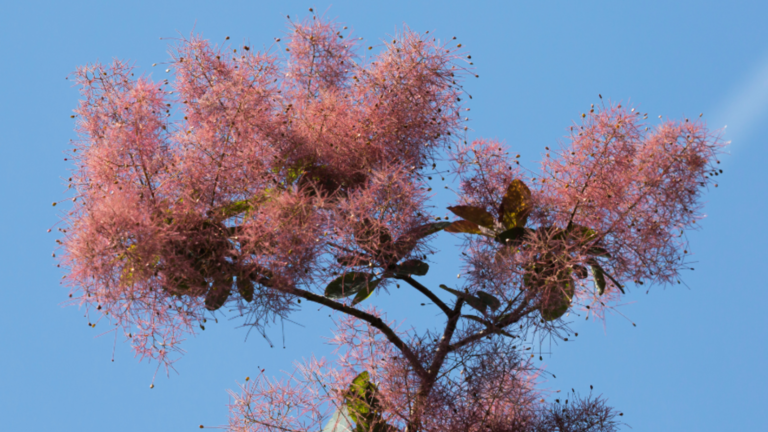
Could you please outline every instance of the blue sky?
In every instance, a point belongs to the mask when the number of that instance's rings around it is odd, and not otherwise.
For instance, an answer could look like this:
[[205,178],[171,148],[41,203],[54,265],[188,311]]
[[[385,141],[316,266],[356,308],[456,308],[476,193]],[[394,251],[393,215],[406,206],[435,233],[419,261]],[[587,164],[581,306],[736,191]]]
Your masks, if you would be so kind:
[[[329,336],[328,317],[310,308],[285,327],[285,349],[280,328],[273,329],[274,348],[225,319],[186,343],[187,353],[169,379],[160,373],[150,391],[156,365],[138,362],[126,345],[91,328],[76,307],[61,308],[68,292],[58,284],[62,275],[51,257],[56,235],[45,233],[60,217],[50,202],[63,199],[68,166],[62,155],[74,133],[70,115],[79,95],[64,78],[80,64],[116,57],[133,60],[139,70],[159,78],[163,72],[150,64],[166,61],[167,41],[159,39],[196,31],[218,43],[227,36],[259,48],[286,32],[285,16],[304,17],[309,7],[345,23],[368,42],[385,38],[403,25],[447,39],[456,36],[471,53],[480,78],[469,81],[473,135],[502,139],[532,168],[546,147],[563,139],[565,128],[602,95],[608,99],[636,104],[653,119],[660,115],[678,118],[703,115],[713,130],[727,126],[724,137],[733,142],[723,160],[719,187],[705,197],[707,218],[689,238],[697,263],[685,277],[686,286],[630,290],[620,311],[630,319],[609,315],[606,324],[576,321],[577,340],[554,346],[543,362],[557,377],[544,384],[549,388],[587,392],[590,384],[626,415],[622,418],[635,430],[674,431],[762,430],[768,380],[766,250],[766,172],[768,116],[768,4],[754,1],[667,1],[429,2],[161,1],[42,1],[4,2],[0,16],[0,102],[0,266],[3,312],[0,316],[0,429],[12,431],[180,431],[226,424],[227,390],[262,368],[276,375],[304,356],[329,354],[321,338]],[[421,300],[400,291],[372,300],[417,326],[435,319],[435,311],[417,305]],[[457,263],[449,254],[457,240],[444,235],[436,244],[441,250],[425,283],[437,284]]]

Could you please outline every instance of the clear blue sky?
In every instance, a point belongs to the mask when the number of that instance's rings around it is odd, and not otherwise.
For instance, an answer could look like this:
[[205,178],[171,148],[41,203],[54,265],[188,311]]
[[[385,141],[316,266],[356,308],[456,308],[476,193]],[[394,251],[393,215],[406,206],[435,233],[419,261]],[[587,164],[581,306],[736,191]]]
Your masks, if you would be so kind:
[[[466,86],[473,95],[471,122],[475,135],[505,140],[531,168],[547,146],[564,137],[566,127],[602,95],[610,100],[635,102],[650,118],[696,116],[702,111],[713,129],[728,125],[725,138],[734,141],[722,163],[725,174],[707,198],[707,218],[690,238],[698,265],[684,278],[688,285],[661,289],[632,289],[621,312],[638,326],[619,316],[609,316],[606,325],[576,321],[577,340],[553,347],[543,364],[558,377],[544,384],[547,388],[586,390],[592,385],[625,414],[624,419],[637,431],[693,431],[764,430],[768,382],[768,286],[766,272],[766,170],[768,121],[768,3],[753,1],[473,1],[408,2],[182,1],[42,1],[4,2],[0,11],[0,151],[0,299],[0,429],[10,431],[183,431],[226,423],[228,390],[261,367],[276,375],[303,356],[328,354],[321,338],[329,335],[328,319],[311,308],[285,327],[285,349],[279,327],[271,333],[278,346],[271,348],[258,335],[245,341],[246,332],[234,322],[223,322],[188,340],[186,356],[178,363],[179,375],[159,375],[150,391],[155,365],[136,361],[127,346],[118,341],[112,363],[113,337],[94,338],[103,328],[91,329],[76,307],[61,308],[68,292],[59,285],[61,274],[51,257],[56,236],[45,232],[59,219],[50,203],[63,198],[68,166],[62,155],[74,133],[70,116],[79,96],[64,77],[80,64],[117,57],[134,60],[139,70],[164,78],[162,71],[150,65],[166,60],[167,42],[159,39],[196,31],[217,42],[227,37],[259,47],[284,34],[286,14],[302,18],[310,6],[349,25],[360,36],[376,42],[405,24],[419,31],[432,30],[439,38],[457,37],[471,53],[480,77]],[[379,296],[372,299],[399,317],[418,315],[407,323],[423,324],[434,318],[434,311],[417,305],[421,300],[399,291],[391,297]],[[456,261],[448,256],[455,239],[443,236],[438,244],[444,250],[425,283],[439,283],[440,275],[453,274]]]

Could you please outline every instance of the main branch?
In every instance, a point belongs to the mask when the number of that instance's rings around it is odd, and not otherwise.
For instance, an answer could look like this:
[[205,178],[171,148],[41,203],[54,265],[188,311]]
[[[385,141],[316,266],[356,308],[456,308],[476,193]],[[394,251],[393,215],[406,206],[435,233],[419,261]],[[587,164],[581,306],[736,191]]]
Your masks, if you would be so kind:
[[380,318],[352,307],[339,303],[322,296],[297,288],[293,288],[285,291],[291,294],[297,295],[311,301],[355,317],[366,322],[383,333],[391,343],[397,347],[411,364],[418,374],[426,380],[428,374],[415,354],[384,321]]

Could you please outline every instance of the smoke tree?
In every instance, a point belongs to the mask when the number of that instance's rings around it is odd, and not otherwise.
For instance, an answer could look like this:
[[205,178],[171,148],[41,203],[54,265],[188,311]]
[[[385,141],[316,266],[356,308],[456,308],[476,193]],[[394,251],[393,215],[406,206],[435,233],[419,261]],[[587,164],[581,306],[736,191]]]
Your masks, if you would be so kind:
[[[304,300],[337,312],[333,339],[338,359],[310,359],[284,380],[260,376],[243,384],[230,408],[231,431],[613,431],[619,427],[618,413],[600,397],[569,395],[548,405],[537,388],[538,370],[523,347],[525,340],[568,337],[568,312],[574,310],[598,319],[634,284],[670,284],[686,266],[685,234],[701,217],[700,193],[712,181],[721,144],[700,120],[668,121],[648,127],[639,111],[607,102],[593,108],[571,127],[565,144],[549,150],[538,171],[525,170],[502,142],[481,139],[468,142],[461,111],[466,94],[461,86],[471,64],[459,45],[405,29],[367,61],[358,51],[368,51],[341,25],[314,16],[290,25],[289,39],[262,53],[245,46],[217,47],[198,37],[180,40],[171,53],[169,80],[135,77],[131,65],[118,61],[81,67],[74,75],[84,97],[76,111],[78,139],[70,155],[76,164],[69,182],[75,197],[64,222],[61,260],[73,302],[86,308],[121,331],[139,355],[169,366],[178,358],[180,340],[204,327],[207,320],[231,312],[258,330],[299,311]],[[373,295],[399,284],[417,291],[442,314],[428,331],[402,330],[377,307]],[[439,235],[463,239],[460,248],[439,254],[460,254],[465,264],[458,285],[425,286],[418,279],[429,271],[428,255],[437,253],[429,243]],[[431,214],[429,181],[439,161],[447,161],[460,186],[451,221]]]

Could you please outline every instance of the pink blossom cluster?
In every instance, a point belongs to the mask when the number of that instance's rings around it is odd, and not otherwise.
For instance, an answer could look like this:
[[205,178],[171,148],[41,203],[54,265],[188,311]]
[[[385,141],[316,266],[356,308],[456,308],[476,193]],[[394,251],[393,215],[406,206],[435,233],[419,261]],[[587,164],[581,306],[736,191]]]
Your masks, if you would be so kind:
[[[696,228],[696,221],[702,218],[701,192],[721,173],[716,158],[723,146],[717,135],[710,133],[702,121],[666,121],[651,129],[638,111],[616,104],[591,109],[582,122],[571,127],[569,140],[558,149],[547,149],[540,171],[525,171],[512,159],[506,146],[495,141],[481,140],[459,146],[452,156],[462,187],[461,203],[480,207],[500,219],[499,206],[511,180],[520,179],[530,186],[530,212],[527,219],[528,230],[524,242],[505,249],[487,237],[469,236],[465,247],[471,252],[467,261],[468,285],[477,289],[483,288],[507,301],[537,296],[539,304],[558,300],[565,294],[599,317],[616,300],[627,283],[669,284],[679,280],[681,271],[689,269],[686,231]],[[605,283],[604,292],[594,286],[595,275],[586,270],[592,264],[599,264]],[[540,279],[538,286],[520,291],[526,284],[526,277]],[[530,269],[538,266],[550,269],[536,276]]]
[[[196,37],[178,42],[168,66],[175,79],[155,82],[146,77],[134,78],[133,68],[119,60],[108,66],[97,64],[78,69],[75,76],[84,98],[77,110],[79,139],[71,152],[77,166],[69,182],[77,193],[68,218],[62,263],[70,271],[67,280],[77,300],[111,318],[128,334],[138,352],[167,362],[183,336],[205,321],[207,313],[226,305],[249,317],[247,323],[260,327],[296,309],[292,288],[318,289],[316,282],[346,271],[334,258],[350,245],[359,250],[363,219],[405,241],[406,233],[426,220],[423,168],[459,128],[456,54],[429,37],[406,30],[387,44],[380,54],[366,61],[355,54],[358,41],[333,22],[313,19],[292,25],[285,59],[276,52],[258,53],[246,46],[224,48]],[[421,239],[414,238],[398,259],[420,250]]]
[[[631,283],[671,283],[687,265],[685,234],[701,217],[701,192],[719,173],[716,157],[723,146],[701,121],[665,122],[651,129],[636,110],[609,104],[593,109],[571,128],[568,143],[547,152],[539,172],[526,170],[501,142],[480,139],[469,143],[459,137],[463,66],[459,65],[459,49],[406,29],[368,59],[359,53],[361,43],[337,23],[313,17],[290,25],[288,40],[263,53],[246,46],[215,46],[198,36],[179,41],[172,53],[166,81],[134,76],[134,68],[123,62],[82,67],[74,75],[84,97],[77,110],[79,138],[71,152],[76,167],[69,181],[75,192],[65,223],[62,261],[74,301],[122,330],[138,354],[169,366],[181,351],[180,342],[225,311],[233,311],[258,330],[299,310],[302,299],[342,313],[332,343],[337,347],[338,361],[310,359],[282,381],[261,374],[232,396],[230,429],[240,431],[310,431],[336,421],[358,431],[616,431],[618,414],[599,397],[571,397],[571,402],[548,404],[536,387],[541,374],[525,350],[532,336],[568,338],[568,315],[573,311],[602,316]],[[422,332],[401,330],[377,308],[358,305],[393,282],[410,285],[442,312],[442,326]],[[426,287],[414,277],[427,275],[429,240],[442,230],[464,236],[465,275],[458,286]],[[430,215],[428,179],[438,159],[448,154],[461,186],[453,222],[435,222]]]

